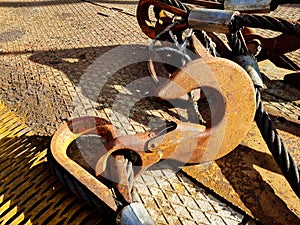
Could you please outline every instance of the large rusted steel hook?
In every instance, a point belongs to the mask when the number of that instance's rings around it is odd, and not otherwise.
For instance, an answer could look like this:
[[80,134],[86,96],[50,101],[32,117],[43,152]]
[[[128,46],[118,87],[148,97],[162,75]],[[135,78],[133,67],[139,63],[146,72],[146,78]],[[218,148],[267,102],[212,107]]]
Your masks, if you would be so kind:
[[[133,169],[136,177],[151,165],[165,159],[169,159],[179,162],[180,165],[201,163],[215,160],[229,153],[242,141],[253,121],[255,110],[255,97],[253,84],[248,75],[241,67],[231,61],[207,55],[200,44],[195,50],[201,58],[190,62],[176,71],[167,82],[157,88],[157,96],[167,99],[176,99],[196,88],[200,88],[211,102],[212,120],[208,127],[175,119],[167,122],[164,126],[146,132],[131,135],[117,136],[114,131],[114,126],[109,122],[103,119],[95,117],[84,117],[71,120],[60,127],[53,136],[51,144],[51,152],[54,158],[60,165],[113,210],[117,211],[117,205],[109,187],[102,182],[107,169],[112,169],[108,165],[116,161],[110,159],[120,155],[126,156],[134,165]],[[90,134],[101,136],[106,142],[101,146],[94,146],[101,149],[94,161],[94,174],[89,173],[77,163],[67,154],[68,146],[81,136]],[[117,183],[122,182],[117,173],[117,180],[111,181]],[[128,193],[123,195],[130,203],[130,198]]]
[[[237,64],[227,59],[211,56],[197,38],[193,34],[192,40],[195,53],[201,58],[190,62],[178,69],[171,75],[170,80],[167,80],[157,88],[156,95],[164,99],[175,99],[200,87],[206,98],[212,98],[210,108],[215,107],[215,115],[212,115],[212,120],[210,126],[202,135],[206,137],[212,144],[207,144],[204,138],[200,140],[201,144],[198,150],[206,153],[198,162],[214,160],[227,154],[235,148],[242,141],[253,121],[255,112],[255,93],[253,84],[250,78],[244,69]],[[216,151],[215,143],[221,144]]]
[[[177,121],[167,122],[166,126],[160,127],[145,133],[116,137],[114,130],[114,126],[109,122],[103,119],[96,117],[82,117],[71,120],[59,127],[52,138],[51,145],[51,153],[55,161],[61,165],[69,173],[83,185],[92,192],[108,206],[112,210],[116,212],[118,208],[108,185],[103,183],[103,178],[114,183],[123,181],[116,176],[118,180],[114,180],[116,177],[107,177],[106,170],[113,168],[109,163],[116,162],[110,158],[119,155],[127,155],[134,164],[134,174],[136,176],[152,165],[163,159],[170,158],[185,163],[191,160],[193,163],[199,162],[204,152],[199,151],[197,148],[199,139],[205,128],[204,126]],[[104,146],[94,146],[100,150],[98,155],[95,159],[94,168],[94,175],[89,172],[81,166],[68,154],[68,149],[71,143],[83,135],[92,135],[101,136],[105,141]],[[127,201],[131,203],[130,193],[123,194]],[[113,176],[117,172],[113,170]],[[130,156],[135,155],[134,159]]]
[[[96,134],[103,137],[106,141],[105,148],[97,158],[97,162],[95,168],[95,175],[100,176],[105,170],[110,156],[116,154],[124,154],[128,152],[134,153],[136,157],[135,164],[135,174],[137,175],[153,164],[163,159],[171,159],[183,163],[201,163],[217,159],[227,154],[235,148],[242,140],[246,134],[253,120],[255,109],[254,89],[251,81],[246,72],[236,64],[228,60],[206,56],[201,54],[202,58],[192,61],[178,70],[172,75],[171,79],[157,89],[157,95],[163,98],[172,99],[177,98],[192,90],[200,87],[206,96],[212,96],[213,103],[215,108],[211,126],[207,128],[201,125],[175,120],[168,122],[165,126],[143,133],[116,137],[114,131],[113,125],[100,118],[89,117],[72,120],[60,127],[53,137],[51,147],[54,156],[58,162],[63,164],[68,158],[66,151],[69,144],[81,135],[88,134]],[[75,174],[82,169],[76,168],[76,163],[69,163],[65,165],[66,169]],[[81,182],[85,183],[85,179]]]

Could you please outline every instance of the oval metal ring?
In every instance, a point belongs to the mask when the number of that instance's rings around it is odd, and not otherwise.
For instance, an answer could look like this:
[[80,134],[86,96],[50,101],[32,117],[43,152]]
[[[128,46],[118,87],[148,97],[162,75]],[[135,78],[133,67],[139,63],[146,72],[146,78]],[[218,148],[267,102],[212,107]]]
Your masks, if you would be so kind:
[[[152,24],[150,19],[149,16],[149,10],[150,6],[153,6],[165,11],[173,14],[177,16],[185,17],[189,16],[187,12],[181,9],[168,5],[157,0],[140,0],[137,9],[137,17],[138,23],[144,33],[149,37],[153,39],[165,28],[160,28],[156,27]],[[187,28],[187,22],[183,22],[176,25],[172,28],[173,31],[180,30]]]

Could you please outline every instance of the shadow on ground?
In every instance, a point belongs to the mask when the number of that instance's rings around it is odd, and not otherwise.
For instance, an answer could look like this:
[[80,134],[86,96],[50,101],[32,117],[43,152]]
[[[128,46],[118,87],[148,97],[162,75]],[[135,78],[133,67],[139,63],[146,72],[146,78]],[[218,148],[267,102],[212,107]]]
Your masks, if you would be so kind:
[[[245,207],[249,209],[255,218],[264,224],[296,224],[300,223],[300,219],[289,209],[284,201],[274,193],[273,188],[269,185],[255,168],[258,167],[265,169],[269,173],[270,172],[281,174],[281,172],[276,163],[271,155],[261,152],[243,145],[239,145],[237,148],[226,156],[216,162],[225,178],[227,179],[232,187],[240,198]],[[280,186],[280,183],[276,184]]]
[[0,220],[3,224],[13,224],[24,215],[23,223],[30,221],[34,224],[82,224],[80,225],[88,224],[92,225],[97,224],[106,224],[111,223],[110,219],[100,216],[98,212],[87,205],[58,182],[52,174],[46,161],[46,153],[50,143],[51,138],[46,136],[24,136],[12,138],[2,138],[0,141],[1,144],[0,151],[1,158],[0,169],[2,201],[0,205],[2,208]]

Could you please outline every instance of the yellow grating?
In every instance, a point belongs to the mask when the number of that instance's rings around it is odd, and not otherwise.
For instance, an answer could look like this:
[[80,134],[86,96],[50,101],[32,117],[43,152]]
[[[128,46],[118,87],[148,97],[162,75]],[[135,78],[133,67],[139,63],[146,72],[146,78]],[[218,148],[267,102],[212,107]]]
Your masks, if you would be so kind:
[[50,137],[44,136],[38,136],[33,133],[30,128],[23,124],[20,120],[14,113],[10,111],[0,102],[0,225],[11,224],[99,224],[103,224],[103,218],[97,217],[97,213],[86,205],[57,182],[55,177],[53,177],[46,162],[46,155],[48,146],[50,141]]

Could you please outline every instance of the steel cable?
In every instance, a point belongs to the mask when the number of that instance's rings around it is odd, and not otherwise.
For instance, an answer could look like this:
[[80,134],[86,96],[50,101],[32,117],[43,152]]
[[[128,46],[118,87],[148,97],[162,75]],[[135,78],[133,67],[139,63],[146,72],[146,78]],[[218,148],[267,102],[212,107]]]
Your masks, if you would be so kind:
[[247,48],[246,48],[244,43],[241,40],[240,36],[240,32],[235,32],[237,33],[232,33],[229,35],[227,35],[228,42],[230,43],[230,46],[232,50],[232,52],[234,56],[243,55],[247,54]]
[[187,12],[190,12],[190,8],[188,6],[177,0],[162,0],[160,1],[171,6],[173,6],[183,10]]
[[287,4],[300,4],[300,0],[272,0],[271,2],[274,4],[280,5]]
[[[114,189],[115,189],[116,197],[115,201],[120,210],[121,209],[126,206],[130,204],[133,199],[132,198],[135,194],[135,189],[133,185],[134,181],[134,159],[134,155],[133,155],[129,153],[127,156],[124,156],[119,159],[121,161],[122,169],[123,170],[124,168],[125,175],[124,173],[125,179],[119,183],[117,182],[116,184],[114,180],[112,180],[112,181]],[[120,190],[117,185],[121,185],[123,189],[124,188],[128,188],[128,192],[132,200],[125,199],[121,192],[119,192]],[[112,179],[114,179],[113,176]]]
[[291,21],[280,18],[270,17],[272,16],[260,15],[255,15],[246,14],[239,16],[235,16],[232,22],[232,27],[234,32],[235,31],[239,30],[243,26],[255,28],[267,29],[284,33],[294,35],[300,37],[300,22],[298,21]]
[[[294,35],[300,37],[300,22],[298,21],[293,21],[287,20],[280,18],[263,15],[241,14],[243,15],[238,15],[234,16],[232,21],[232,25],[231,27],[233,32],[237,31],[238,30],[244,26],[248,27],[266,29],[289,34]],[[163,2],[168,5],[182,9],[189,13],[191,9],[188,6],[181,2],[177,0],[160,0]],[[286,4],[288,2],[281,0],[279,0],[274,3],[282,4]],[[294,1],[299,4],[300,0],[289,0],[288,4],[289,3]]]
[[256,100],[257,108],[255,117],[255,121],[267,145],[275,160],[281,169],[282,172],[297,196],[300,198],[300,169],[295,161],[291,155],[287,150],[277,131],[276,131],[268,114],[265,110],[262,102],[260,93],[258,89],[256,89]]

